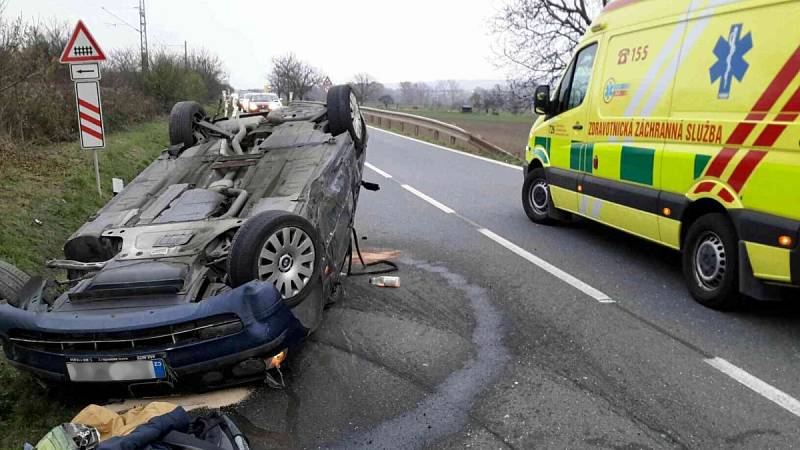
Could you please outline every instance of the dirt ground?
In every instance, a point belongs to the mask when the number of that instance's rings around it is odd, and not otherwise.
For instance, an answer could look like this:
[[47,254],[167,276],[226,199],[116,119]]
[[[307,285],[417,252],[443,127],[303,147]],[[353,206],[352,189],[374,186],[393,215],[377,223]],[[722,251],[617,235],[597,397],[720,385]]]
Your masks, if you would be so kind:
[[477,122],[464,120],[466,121],[456,121],[454,124],[472,133],[479,135],[488,141],[519,157],[524,158],[524,151],[528,140],[531,124],[520,123],[488,122]]
[[403,110],[405,112],[431,118],[458,126],[472,133],[479,135],[488,141],[519,157],[524,159],[524,149],[527,144],[529,133],[535,118],[530,114],[521,114],[515,115],[507,113],[503,113],[496,115],[477,112],[466,114],[458,112],[417,109],[418,110]]

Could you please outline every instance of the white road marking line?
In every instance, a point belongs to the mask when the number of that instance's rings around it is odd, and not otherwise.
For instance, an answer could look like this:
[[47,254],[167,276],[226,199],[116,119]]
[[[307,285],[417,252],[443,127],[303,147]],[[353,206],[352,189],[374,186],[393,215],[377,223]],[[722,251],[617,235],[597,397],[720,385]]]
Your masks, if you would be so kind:
[[439,209],[448,214],[454,214],[455,212],[454,210],[421,192],[408,185],[404,184],[403,183],[402,187],[408,191]]
[[385,178],[389,179],[393,178],[392,175],[391,175],[384,171],[376,167],[368,162],[365,162],[365,166],[377,173]]
[[414,138],[397,133],[385,130],[377,127],[369,126],[371,129],[384,132],[390,134],[417,142],[423,144],[439,149],[480,160],[516,170],[522,170],[521,166],[511,164],[476,155],[453,149]]
[[721,358],[715,357],[716,358],[705,359],[705,362],[752,390],[781,407],[795,415],[800,417],[800,401],[740,368]]
[[489,230],[484,228],[477,230],[490,239],[501,245],[507,249],[553,275],[599,302],[608,304],[616,302],[602,292],[558,268]]

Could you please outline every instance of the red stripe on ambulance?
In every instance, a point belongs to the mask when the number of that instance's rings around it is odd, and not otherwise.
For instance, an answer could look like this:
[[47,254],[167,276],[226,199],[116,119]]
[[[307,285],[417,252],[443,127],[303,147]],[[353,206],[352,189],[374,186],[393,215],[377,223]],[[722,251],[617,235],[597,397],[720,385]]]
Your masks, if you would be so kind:
[[[800,71],[800,45],[793,53],[754,105],[746,120],[762,120],[766,117],[766,113],[771,109],[792,81]],[[764,152],[751,150],[741,161],[730,178],[729,182],[738,193],[758,164],[765,156]],[[735,148],[726,147],[721,150],[714,159],[706,172],[706,176],[715,177],[720,177],[737,152]],[[742,145],[756,127],[754,123],[743,122],[738,124],[727,141],[726,145]],[[770,124],[762,132],[754,145],[758,146],[771,146],[779,138],[786,126]],[[782,110],[783,113],[800,109],[800,89],[798,89]],[[694,193],[701,192],[698,186]],[[783,119],[787,119],[789,115],[783,115]]]

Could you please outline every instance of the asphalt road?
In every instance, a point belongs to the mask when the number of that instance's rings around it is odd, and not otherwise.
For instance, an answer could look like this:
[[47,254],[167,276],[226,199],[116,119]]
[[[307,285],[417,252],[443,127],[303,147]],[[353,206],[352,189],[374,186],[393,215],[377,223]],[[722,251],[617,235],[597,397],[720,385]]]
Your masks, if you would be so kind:
[[365,250],[393,255],[400,266],[401,288],[383,289],[369,285],[365,277],[349,278],[345,298],[328,310],[324,324],[284,371],[287,390],[262,389],[231,411],[258,448],[789,448],[800,442],[800,399],[799,307],[791,303],[755,303],[736,313],[718,313],[696,304],[684,289],[678,254],[599,225],[584,222],[550,227],[532,224],[520,205],[521,170],[372,129],[365,180],[381,183],[380,192],[362,192],[356,224]]

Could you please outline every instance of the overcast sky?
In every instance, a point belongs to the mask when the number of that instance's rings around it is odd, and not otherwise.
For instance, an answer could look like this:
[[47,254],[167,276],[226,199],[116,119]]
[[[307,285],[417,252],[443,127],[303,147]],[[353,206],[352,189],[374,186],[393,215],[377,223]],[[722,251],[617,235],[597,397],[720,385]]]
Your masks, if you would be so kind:
[[[399,2],[376,0],[218,0],[148,0],[146,4],[149,46],[165,46],[180,52],[186,39],[190,49],[204,47],[222,58],[233,85],[238,88],[263,86],[272,56],[292,52],[328,73],[334,83],[347,82],[358,72],[367,72],[383,83],[405,81],[431,81],[443,79],[504,79],[504,72],[492,64],[492,38],[488,32],[488,22],[500,0],[403,0]],[[102,9],[103,7],[138,28],[138,0],[9,0],[5,16],[48,20],[55,19],[73,24],[82,18],[104,51],[139,46],[139,34]]]

